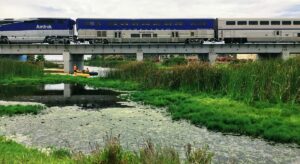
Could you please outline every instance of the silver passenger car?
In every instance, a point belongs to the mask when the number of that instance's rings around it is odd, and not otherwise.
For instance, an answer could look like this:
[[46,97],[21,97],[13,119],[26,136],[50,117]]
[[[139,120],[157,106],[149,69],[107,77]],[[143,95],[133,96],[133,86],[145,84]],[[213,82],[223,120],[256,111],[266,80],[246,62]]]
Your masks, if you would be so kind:
[[223,40],[227,43],[234,43],[257,42],[269,42],[273,43],[280,42],[300,42],[300,19],[292,18],[253,18],[249,19],[243,18],[231,18],[229,19],[218,19],[218,36],[219,40]]

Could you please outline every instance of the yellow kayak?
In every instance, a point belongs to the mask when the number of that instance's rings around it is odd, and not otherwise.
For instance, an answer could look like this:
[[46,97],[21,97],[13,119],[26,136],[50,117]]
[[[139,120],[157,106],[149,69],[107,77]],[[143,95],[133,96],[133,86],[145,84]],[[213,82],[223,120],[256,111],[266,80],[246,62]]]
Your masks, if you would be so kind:
[[90,76],[90,74],[86,73],[82,73],[74,72],[74,76],[77,76],[89,78]]

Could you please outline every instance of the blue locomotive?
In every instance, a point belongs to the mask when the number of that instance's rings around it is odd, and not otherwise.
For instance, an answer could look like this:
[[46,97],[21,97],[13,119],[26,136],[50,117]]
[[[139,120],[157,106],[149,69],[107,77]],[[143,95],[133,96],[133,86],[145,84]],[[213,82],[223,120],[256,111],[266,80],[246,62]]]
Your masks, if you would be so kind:
[[55,44],[53,43],[62,44],[69,44],[73,40],[74,34],[74,27],[75,21],[71,19],[67,18],[36,18],[32,19],[8,19],[0,20],[0,42],[3,43],[48,43]]

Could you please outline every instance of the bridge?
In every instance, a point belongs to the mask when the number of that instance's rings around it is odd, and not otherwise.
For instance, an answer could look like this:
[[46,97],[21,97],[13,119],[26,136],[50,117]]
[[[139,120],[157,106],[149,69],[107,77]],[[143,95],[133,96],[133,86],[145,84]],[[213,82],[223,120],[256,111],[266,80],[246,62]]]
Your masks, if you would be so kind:
[[0,55],[16,55],[20,54],[35,55],[43,54],[41,55],[63,55],[64,63],[64,71],[68,73],[72,73],[72,67],[75,63],[81,70],[83,67],[83,58],[84,54],[95,54],[99,55],[118,54],[124,54],[122,55],[131,54],[136,54],[136,59],[142,62],[144,54],[203,54],[207,55],[208,59],[212,64],[214,62],[218,55],[225,54],[258,54],[258,56],[265,54],[269,54],[280,55],[284,60],[289,58],[293,54],[300,54],[300,44],[286,43],[272,43],[250,44],[205,44],[199,45],[194,44],[172,43],[128,43],[126,44],[101,44],[97,45],[79,44],[64,45],[34,44],[4,44],[0,45]]

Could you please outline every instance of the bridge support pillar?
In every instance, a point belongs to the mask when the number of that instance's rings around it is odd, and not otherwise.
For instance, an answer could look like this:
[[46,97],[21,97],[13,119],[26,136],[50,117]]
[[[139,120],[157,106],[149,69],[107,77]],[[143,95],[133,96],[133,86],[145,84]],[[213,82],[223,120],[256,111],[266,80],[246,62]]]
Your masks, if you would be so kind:
[[214,52],[210,52],[208,55],[209,60],[210,64],[214,64],[215,63],[216,59],[218,56],[219,55]]
[[67,98],[71,97],[72,93],[71,86],[71,84],[64,84],[64,97]]
[[284,60],[288,60],[290,57],[290,52],[288,51],[282,51],[281,56],[282,59]]
[[64,72],[67,73],[73,73],[73,66],[76,65],[79,70],[83,70],[84,62],[84,55],[80,54],[71,54],[68,52],[63,52],[64,68]]
[[142,51],[138,51],[136,54],[136,57],[137,61],[143,61],[143,52]]

